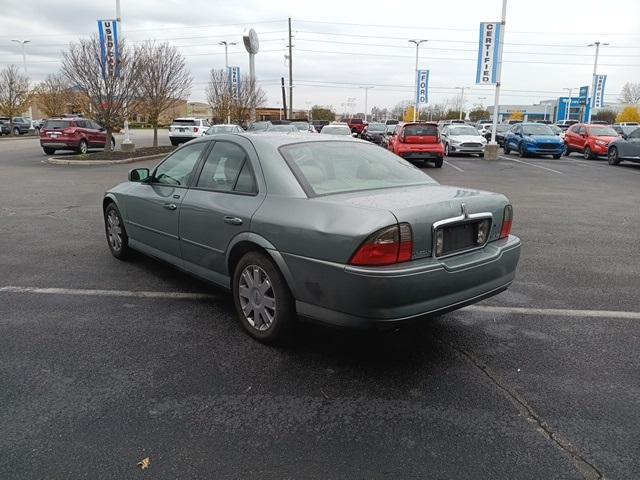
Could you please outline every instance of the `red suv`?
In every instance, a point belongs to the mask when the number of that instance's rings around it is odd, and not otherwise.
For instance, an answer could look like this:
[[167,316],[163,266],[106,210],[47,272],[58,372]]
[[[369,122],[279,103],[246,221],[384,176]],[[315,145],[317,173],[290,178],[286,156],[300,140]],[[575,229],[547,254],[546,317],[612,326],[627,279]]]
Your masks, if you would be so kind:
[[366,123],[361,119],[353,118],[347,120],[347,124],[349,127],[352,133],[356,133],[357,135],[361,135],[366,127]]
[[[82,118],[61,118],[57,119],[50,119],[46,121],[40,132],[40,144],[46,155],[54,154],[56,150],[74,150],[83,154],[92,148],[104,148],[106,140],[106,134],[105,129],[96,123],[88,119]],[[115,139],[111,137],[112,149],[115,145]]]
[[407,160],[423,160],[421,161],[433,160],[437,168],[441,168],[443,164],[444,151],[444,147],[441,142],[436,123],[402,123],[397,125],[388,142],[388,149]]
[[599,156],[607,156],[609,143],[618,138],[617,132],[610,125],[584,124],[579,123],[571,126],[565,133],[565,142],[566,150],[565,155],[569,156],[572,151],[577,151],[583,154],[585,159],[593,159]]

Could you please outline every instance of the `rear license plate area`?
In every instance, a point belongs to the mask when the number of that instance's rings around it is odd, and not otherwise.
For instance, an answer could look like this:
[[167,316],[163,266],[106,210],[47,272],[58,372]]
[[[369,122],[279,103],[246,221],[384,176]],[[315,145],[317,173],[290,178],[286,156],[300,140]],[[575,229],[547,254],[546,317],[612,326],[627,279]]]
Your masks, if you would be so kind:
[[439,256],[447,255],[467,250],[472,249],[477,247],[478,227],[479,222],[474,222],[470,223],[466,223],[449,226],[445,226],[437,229],[442,231],[443,239],[443,243],[442,252]]

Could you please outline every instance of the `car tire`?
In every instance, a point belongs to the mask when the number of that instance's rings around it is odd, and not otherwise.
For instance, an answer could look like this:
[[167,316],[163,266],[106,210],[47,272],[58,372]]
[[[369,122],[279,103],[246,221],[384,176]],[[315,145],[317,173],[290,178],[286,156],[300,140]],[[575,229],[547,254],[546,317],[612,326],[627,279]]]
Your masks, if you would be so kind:
[[34,130],[34,134],[38,136],[40,136],[40,128],[38,127],[37,126]]
[[563,154],[563,155],[569,157],[571,155],[571,151],[568,145],[566,144],[565,143],[565,148]]
[[620,161],[620,160],[617,147],[613,146],[608,150],[608,154],[607,157],[609,165],[619,165]]
[[561,154],[554,154],[553,157],[555,159],[559,159],[561,158]]
[[434,162],[435,167],[438,168],[442,168],[444,161],[443,157],[438,157]]
[[479,158],[484,158],[484,153],[480,153],[478,154]]
[[589,160],[591,160],[595,158],[592,151],[589,146],[586,146],[583,153],[584,159]]
[[105,232],[109,248],[113,256],[119,259],[125,259],[130,253],[130,248],[128,245],[128,238],[122,217],[115,203],[109,203],[104,212]]
[[504,153],[508,155],[509,154],[511,150],[510,149],[507,145],[506,142],[503,147],[503,149]]
[[525,158],[527,155],[526,150],[523,144],[524,143],[520,143],[518,147],[518,151],[519,155],[521,158]]
[[87,140],[81,139],[78,146],[77,151],[78,153],[82,154],[86,154],[88,151],[88,145],[86,141]]
[[56,150],[54,148],[44,147],[43,148],[44,153],[48,155],[52,155],[54,154]]
[[114,151],[116,146],[116,141],[114,137],[112,135],[111,140],[111,150]]
[[173,146],[177,146],[179,143],[175,141],[171,140],[172,147]]
[[16,136],[19,136],[20,135],[20,131],[18,127],[15,127],[13,130],[13,134]]
[[239,321],[250,336],[261,342],[270,344],[281,343],[289,337],[296,318],[294,299],[283,276],[275,264],[267,254],[256,251],[250,251],[239,260],[233,272],[232,289],[234,302]]

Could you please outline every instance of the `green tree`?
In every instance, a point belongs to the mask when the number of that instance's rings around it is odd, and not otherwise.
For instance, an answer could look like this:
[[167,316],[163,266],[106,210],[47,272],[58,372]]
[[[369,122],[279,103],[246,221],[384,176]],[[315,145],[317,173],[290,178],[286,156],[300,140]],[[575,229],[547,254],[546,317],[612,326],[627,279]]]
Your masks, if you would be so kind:
[[[460,117],[460,111],[458,110],[447,110],[445,117],[445,119],[450,120],[459,119]],[[462,116],[464,119],[464,112]]]
[[469,119],[474,122],[485,119],[489,119],[490,117],[490,113],[489,111],[482,107],[478,107],[476,108],[475,108],[469,112]]
[[314,120],[320,120],[335,121],[335,113],[329,109],[316,105],[314,105],[311,110],[311,118]]

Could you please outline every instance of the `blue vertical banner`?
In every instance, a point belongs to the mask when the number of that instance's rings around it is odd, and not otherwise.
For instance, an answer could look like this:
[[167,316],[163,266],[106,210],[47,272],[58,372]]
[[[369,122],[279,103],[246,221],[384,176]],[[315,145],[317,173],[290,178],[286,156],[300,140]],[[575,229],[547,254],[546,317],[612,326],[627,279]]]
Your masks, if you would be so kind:
[[476,77],[476,84],[497,84],[497,68],[500,58],[501,23],[497,22],[480,22],[480,28]]
[[240,87],[240,66],[229,66],[227,72],[229,84],[229,93],[232,99],[238,99],[239,95]]
[[589,86],[581,86],[579,90],[579,101],[581,105],[586,105],[588,97]]
[[417,79],[416,86],[417,84],[416,99],[416,105],[426,105],[428,102],[428,90],[429,74],[429,70],[423,70],[417,70]]
[[103,78],[118,76],[119,72],[120,55],[119,48],[118,20],[98,20],[98,29],[100,46],[101,60],[101,66]]
[[591,108],[599,108],[604,106],[604,92],[607,75],[594,75],[593,78],[592,91],[591,102],[590,104]]

